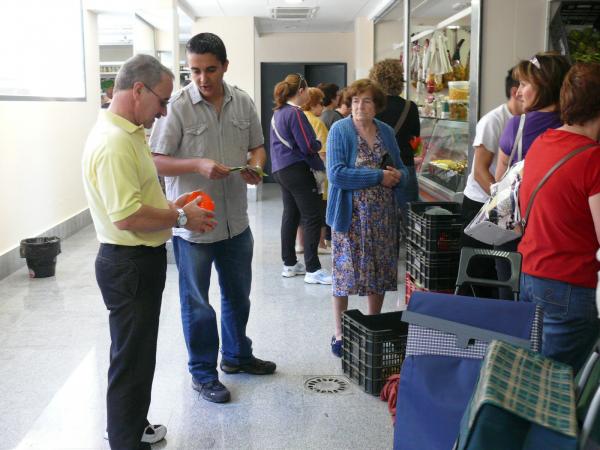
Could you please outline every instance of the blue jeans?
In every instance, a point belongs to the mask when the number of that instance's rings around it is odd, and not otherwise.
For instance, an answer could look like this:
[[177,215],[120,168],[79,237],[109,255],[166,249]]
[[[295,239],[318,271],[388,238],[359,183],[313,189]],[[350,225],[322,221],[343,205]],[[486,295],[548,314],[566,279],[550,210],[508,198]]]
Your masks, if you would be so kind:
[[218,274],[221,296],[221,319],[222,357],[223,361],[237,365],[248,362],[252,356],[252,341],[245,335],[250,309],[250,293],[252,277],[251,266],[253,251],[253,237],[249,227],[244,232],[232,238],[209,244],[202,244],[189,242],[179,237],[173,237],[173,244],[176,261],[179,272],[179,284],[182,324],[189,357],[189,370],[194,379],[201,384],[218,379],[217,362],[219,346],[219,336],[215,311],[210,304],[208,296],[213,262]]
[[599,335],[600,327],[600,322],[595,302],[595,289],[576,286],[563,282],[522,274],[520,300],[533,302],[541,306],[544,311],[542,353],[551,358],[571,365],[576,374],[583,365]]

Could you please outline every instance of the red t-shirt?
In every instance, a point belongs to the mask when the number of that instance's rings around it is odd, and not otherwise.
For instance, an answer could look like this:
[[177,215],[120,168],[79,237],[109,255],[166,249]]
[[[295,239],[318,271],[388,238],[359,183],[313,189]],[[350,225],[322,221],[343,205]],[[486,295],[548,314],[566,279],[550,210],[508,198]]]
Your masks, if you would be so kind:
[[[600,193],[600,145],[583,152],[566,162],[553,174],[539,191],[534,199],[524,236],[518,248],[523,256],[523,272],[538,277],[557,280],[584,287],[595,288],[597,283],[597,273],[600,269],[600,263],[594,258],[599,245],[589,205],[589,197]],[[521,184],[519,202],[522,215],[524,216],[530,196],[542,178],[555,163],[570,152],[584,145],[597,142],[584,136],[560,130],[551,129],[545,132],[536,139],[530,148],[526,158],[523,179]]]

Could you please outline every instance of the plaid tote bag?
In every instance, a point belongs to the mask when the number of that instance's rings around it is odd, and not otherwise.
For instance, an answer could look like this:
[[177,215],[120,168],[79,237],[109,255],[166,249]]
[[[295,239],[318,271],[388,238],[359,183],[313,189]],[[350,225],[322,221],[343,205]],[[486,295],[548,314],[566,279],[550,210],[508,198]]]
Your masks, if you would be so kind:
[[490,344],[487,355],[483,363],[475,391],[461,422],[461,431],[455,448],[461,450],[507,450],[512,449],[535,450],[543,449],[562,450],[577,450],[577,427],[574,383],[571,367],[525,349],[500,341],[495,341]]

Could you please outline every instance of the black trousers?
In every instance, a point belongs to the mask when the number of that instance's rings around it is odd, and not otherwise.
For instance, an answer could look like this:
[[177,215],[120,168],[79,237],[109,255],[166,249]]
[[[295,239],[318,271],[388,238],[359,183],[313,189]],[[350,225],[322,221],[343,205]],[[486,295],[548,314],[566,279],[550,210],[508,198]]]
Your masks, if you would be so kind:
[[[494,260],[490,258],[480,258],[469,265],[468,272],[471,276],[496,280],[498,279]],[[484,204],[473,200],[464,195],[462,205],[463,225],[463,229],[470,223],[481,209]],[[478,286],[474,286],[472,291],[470,288],[464,288],[459,292],[463,295],[472,295],[474,290],[476,297],[491,298],[498,298],[498,289],[493,287]],[[463,231],[460,241],[460,247],[467,247],[489,249],[493,249],[493,246],[477,240],[467,235]]]
[[318,245],[320,238],[320,230],[323,223],[322,212],[322,197],[318,192],[315,179],[308,165],[302,161],[279,170],[273,174],[275,180],[280,184],[283,202],[283,210],[281,231],[282,258],[285,266],[294,266],[298,260],[294,249],[297,229],[299,224],[303,226],[305,264],[307,272],[313,272],[322,268],[318,256]]
[[97,281],[107,308],[110,312],[109,321],[111,340],[107,396],[107,428],[111,450],[149,449],[151,445],[140,443],[145,428],[148,424],[147,415],[151,399],[151,392],[155,366],[159,317],[166,276],[166,253],[165,246],[153,247],[139,246],[131,247],[108,244],[101,244],[95,263]]

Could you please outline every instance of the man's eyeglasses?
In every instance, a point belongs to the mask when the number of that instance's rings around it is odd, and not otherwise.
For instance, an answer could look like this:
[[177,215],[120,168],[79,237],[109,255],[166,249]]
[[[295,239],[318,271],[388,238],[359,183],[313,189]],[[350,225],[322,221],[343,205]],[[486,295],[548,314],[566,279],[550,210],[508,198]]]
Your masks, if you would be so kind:
[[153,95],[157,97],[160,103],[161,108],[167,108],[169,101],[170,100],[165,100],[163,99],[149,87],[145,85],[144,86],[145,88],[150,91]]

